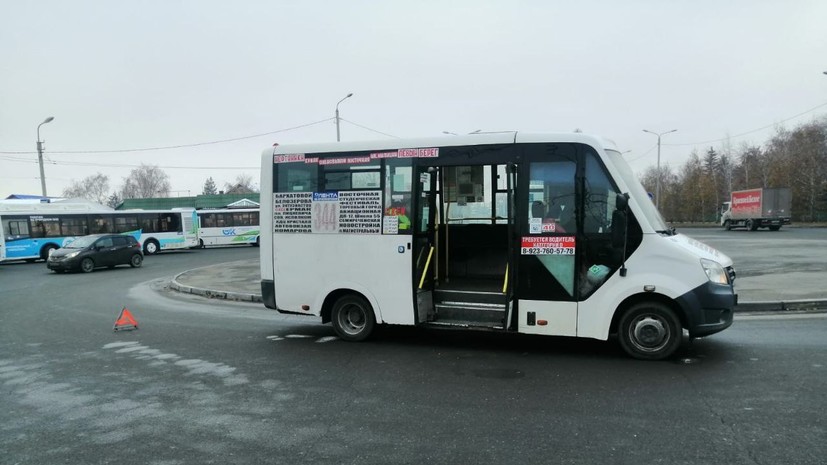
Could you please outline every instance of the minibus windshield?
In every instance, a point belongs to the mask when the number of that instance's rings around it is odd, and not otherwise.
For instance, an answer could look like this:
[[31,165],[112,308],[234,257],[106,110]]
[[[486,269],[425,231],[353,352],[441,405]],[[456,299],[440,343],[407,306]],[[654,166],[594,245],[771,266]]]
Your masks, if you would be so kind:
[[656,232],[668,234],[673,234],[673,229],[668,226],[639,180],[634,174],[628,164],[623,158],[620,152],[606,149],[606,152],[613,165],[616,167],[621,177],[630,190],[629,194],[636,199],[641,208],[645,219]]

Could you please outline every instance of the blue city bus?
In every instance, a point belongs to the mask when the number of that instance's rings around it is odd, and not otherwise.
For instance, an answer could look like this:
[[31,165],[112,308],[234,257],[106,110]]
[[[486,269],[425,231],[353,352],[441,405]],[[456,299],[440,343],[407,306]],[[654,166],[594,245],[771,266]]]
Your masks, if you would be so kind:
[[0,222],[0,262],[4,261],[6,259],[5,242],[5,235],[3,231],[2,222]]
[[6,260],[25,260],[31,262],[40,259],[45,260],[53,250],[64,246],[78,237],[90,234],[115,233],[133,235],[141,244],[145,254],[150,255],[166,250],[191,248],[198,245],[198,219],[194,209],[148,210],[73,210],[56,206],[50,207],[33,205],[30,210],[9,209],[0,211],[0,219],[5,245]]

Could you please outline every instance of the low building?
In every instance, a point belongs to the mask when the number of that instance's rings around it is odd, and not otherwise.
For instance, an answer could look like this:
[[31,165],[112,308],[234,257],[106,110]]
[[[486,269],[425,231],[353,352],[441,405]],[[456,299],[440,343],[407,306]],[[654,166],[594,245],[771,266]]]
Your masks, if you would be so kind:
[[117,206],[115,210],[142,209],[146,210],[180,208],[194,208],[198,210],[205,209],[228,208],[258,208],[260,197],[258,193],[248,193],[246,194],[230,194],[202,195],[182,197],[149,198],[141,199],[126,199]]

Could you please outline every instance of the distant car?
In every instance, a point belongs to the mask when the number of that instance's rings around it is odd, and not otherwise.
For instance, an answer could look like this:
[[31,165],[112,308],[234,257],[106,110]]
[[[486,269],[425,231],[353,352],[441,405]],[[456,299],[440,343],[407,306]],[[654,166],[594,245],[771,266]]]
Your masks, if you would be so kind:
[[127,264],[134,268],[142,266],[143,258],[143,253],[140,245],[134,237],[126,235],[110,234],[98,234],[80,237],[62,248],[52,251],[47,260],[47,268],[57,273],[72,270],[78,270],[88,273],[99,267],[106,267],[113,268],[118,265]]

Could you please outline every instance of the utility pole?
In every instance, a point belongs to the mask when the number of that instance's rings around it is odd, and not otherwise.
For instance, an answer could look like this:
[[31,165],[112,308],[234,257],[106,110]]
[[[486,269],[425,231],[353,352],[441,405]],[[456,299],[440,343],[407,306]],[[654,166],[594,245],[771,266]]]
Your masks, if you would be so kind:
[[657,144],[657,166],[656,189],[655,198],[656,208],[660,209],[659,208],[661,176],[660,164],[661,152],[661,136],[670,133],[678,131],[675,129],[661,133],[657,133],[644,129],[642,131],[652,134],[656,135],[658,139]]
[[341,102],[348,98],[352,97],[354,93],[349,93],[336,104],[335,110],[335,114],[336,132],[337,142],[340,141],[340,120],[338,107]]
[[40,138],[39,132],[42,125],[50,122],[54,120],[54,117],[51,116],[46,118],[43,122],[38,125],[37,130],[37,146],[40,176],[42,191],[42,196],[47,197],[46,183],[45,178],[45,174],[43,160],[43,144]]

